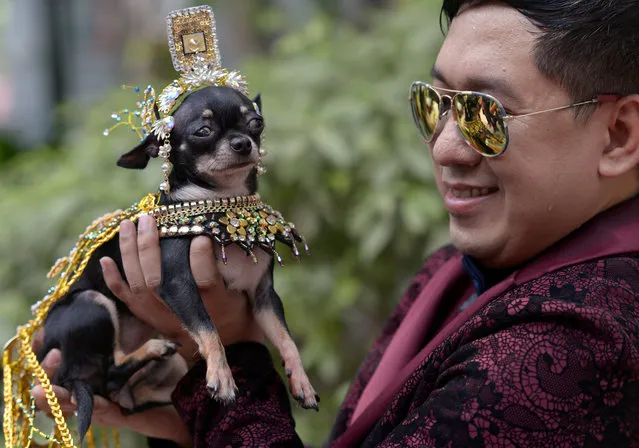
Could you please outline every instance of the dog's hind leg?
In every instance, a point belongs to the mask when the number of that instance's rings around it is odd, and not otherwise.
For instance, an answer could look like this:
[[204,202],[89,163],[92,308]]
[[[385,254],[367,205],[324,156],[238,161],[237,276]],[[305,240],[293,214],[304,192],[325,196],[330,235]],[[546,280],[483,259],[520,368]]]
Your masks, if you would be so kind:
[[254,315],[258,324],[270,342],[276,347],[282,358],[286,374],[289,379],[289,384],[291,393],[304,409],[318,409],[319,397],[312,386],[304,369],[296,344],[292,339],[285,320],[283,305],[280,298],[274,289],[272,278],[272,264],[270,269],[262,278],[255,291],[255,296],[252,300]]
[[77,401],[78,431],[82,440],[88,429],[93,411],[93,394],[103,394],[107,370],[113,355],[113,348],[116,325],[106,302],[112,303],[98,292],[93,290],[75,291],[55,304],[48,314],[44,326],[44,342],[38,352],[38,358],[40,362],[51,349],[56,348],[61,350],[62,359],[52,382],[70,390]]
[[154,359],[135,365],[131,362],[116,366],[112,366],[109,372],[107,387],[111,400],[119,404],[124,414],[130,414],[140,412],[154,407],[167,405],[171,404],[171,394],[180,380],[188,371],[187,365],[181,356],[169,356],[166,358]]
[[172,341],[161,339],[150,339],[144,342],[144,344],[131,353],[125,354],[121,347],[121,339],[120,320],[116,306],[114,302],[101,294],[93,291],[83,293],[85,297],[104,307],[109,313],[114,328],[113,355],[114,364],[109,371],[110,381],[118,377],[126,378],[124,382],[134,373],[139,370],[151,361],[169,357],[177,352],[178,345]]
[[224,348],[214,325],[200,297],[198,288],[191,271],[189,260],[190,239],[176,238],[161,239],[162,257],[162,282],[160,288],[160,294],[163,299],[180,320],[198,345],[200,353],[207,362],[207,387],[215,399],[227,403],[234,401],[237,389],[230,369],[226,360]]
[[165,359],[169,358],[177,352],[179,346],[175,343],[167,340],[159,339],[150,339],[139,348],[133,352],[126,355],[117,349],[115,355],[115,364],[109,368],[108,377],[107,390],[112,391],[117,390],[124,386],[131,376],[140,370],[152,361]]

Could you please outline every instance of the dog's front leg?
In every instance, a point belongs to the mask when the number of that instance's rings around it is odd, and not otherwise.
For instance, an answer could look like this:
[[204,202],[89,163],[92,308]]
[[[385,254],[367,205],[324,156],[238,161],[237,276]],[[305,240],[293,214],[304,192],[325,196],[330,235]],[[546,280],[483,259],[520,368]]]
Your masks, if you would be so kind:
[[249,297],[252,302],[254,315],[258,324],[270,342],[276,347],[282,358],[292,395],[300,404],[303,408],[308,409],[312,408],[318,410],[319,397],[312,386],[304,369],[296,344],[292,339],[285,318],[283,305],[279,296],[273,286],[273,262],[269,269],[264,275],[257,287],[253,298]]
[[198,345],[200,352],[207,364],[207,386],[213,397],[220,401],[227,403],[234,401],[237,389],[230,369],[227,363],[223,346],[215,327],[204,306],[190,268],[189,253],[191,240],[186,238],[170,238],[161,240],[162,263],[162,278],[159,292],[163,299],[180,320]]

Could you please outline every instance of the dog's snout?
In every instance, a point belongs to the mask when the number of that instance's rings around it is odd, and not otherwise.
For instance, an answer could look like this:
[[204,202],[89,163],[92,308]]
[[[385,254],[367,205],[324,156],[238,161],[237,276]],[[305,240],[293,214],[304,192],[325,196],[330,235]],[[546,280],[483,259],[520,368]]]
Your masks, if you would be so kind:
[[230,140],[230,145],[233,150],[241,155],[247,155],[251,153],[252,147],[252,143],[249,138],[245,136],[235,137]]

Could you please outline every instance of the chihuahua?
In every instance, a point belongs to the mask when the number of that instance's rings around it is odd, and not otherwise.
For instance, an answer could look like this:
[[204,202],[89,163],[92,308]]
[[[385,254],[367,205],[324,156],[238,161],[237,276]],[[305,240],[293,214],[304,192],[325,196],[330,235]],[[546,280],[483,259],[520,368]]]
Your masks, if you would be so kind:
[[[105,256],[112,257],[123,272],[118,242],[113,239],[100,247],[92,257],[83,273],[66,296],[52,307],[44,324],[44,341],[38,352],[39,361],[54,347],[62,351],[62,361],[53,382],[71,390],[78,406],[78,431],[83,438],[91,421],[94,394],[106,396],[117,402],[125,412],[138,412],[151,407],[170,403],[170,395],[176,383],[186,372],[186,364],[177,353],[177,345],[156,335],[154,330],[134,316],[122,301],[118,300],[106,286],[98,260]],[[257,164],[264,125],[259,94],[253,101],[233,88],[212,86],[191,93],[176,110],[170,140],[172,148],[170,160],[174,167],[169,177],[171,191],[161,195],[160,204],[207,200],[255,194],[257,189]],[[256,322],[281,355],[292,394],[302,407],[318,409],[319,398],[305,373],[298,350],[288,331],[281,300],[273,287],[273,257],[264,250],[256,250],[256,262],[235,245],[227,246],[226,253],[216,244],[217,266],[228,290],[238,291],[250,300]],[[234,401],[237,389],[219,337],[201,299],[189,265],[190,236],[161,238],[162,274],[159,294],[194,339],[207,366],[206,375],[207,386],[213,398],[227,404]],[[125,168],[142,169],[159,154],[161,142],[151,133],[136,147],[119,158],[118,165]]]

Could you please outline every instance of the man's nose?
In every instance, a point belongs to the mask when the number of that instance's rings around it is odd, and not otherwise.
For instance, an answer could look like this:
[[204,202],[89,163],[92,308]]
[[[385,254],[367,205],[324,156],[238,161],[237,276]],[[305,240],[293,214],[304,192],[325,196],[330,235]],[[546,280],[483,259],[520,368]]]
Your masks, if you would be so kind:
[[433,160],[437,165],[444,166],[451,166],[460,165],[473,166],[478,164],[482,161],[483,157],[469,146],[461,134],[450,112],[446,117],[441,118],[446,121],[441,124],[441,130],[434,140],[430,143],[430,147]]

